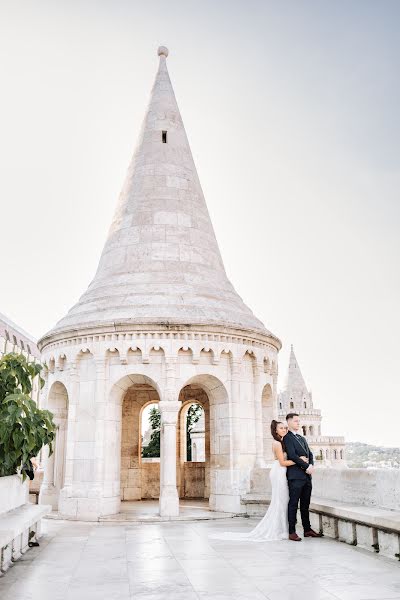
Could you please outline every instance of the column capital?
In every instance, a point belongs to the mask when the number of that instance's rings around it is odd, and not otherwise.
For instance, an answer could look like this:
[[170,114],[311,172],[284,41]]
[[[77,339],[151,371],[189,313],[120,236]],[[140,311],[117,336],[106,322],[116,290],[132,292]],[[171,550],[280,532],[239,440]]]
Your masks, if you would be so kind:
[[161,423],[169,425],[176,425],[177,420],[177,416],[183,402],[177,401],[171,401],[161,400],[158,405],[161,415]]

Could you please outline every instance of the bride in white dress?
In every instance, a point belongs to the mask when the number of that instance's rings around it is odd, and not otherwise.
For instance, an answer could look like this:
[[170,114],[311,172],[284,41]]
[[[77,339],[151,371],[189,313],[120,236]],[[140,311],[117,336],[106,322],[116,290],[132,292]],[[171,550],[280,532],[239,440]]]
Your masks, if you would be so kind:
[[[296,464],[292,461],[288,460],[284,451],[283,441],[288,429],[283,423],[273,420],[271,423],[271,433],[274,440],[272,446],[275,459],[270,471],[270,478],[272,490],[271,501],[267,511],[263,518],[252,531],[245,533],[241,533],[227,532],[211,535],[210,538],[228,540],[244,540],[261,542],[288,539],[288,506],[289,496],[288,485],[286,475],[286,467]],[[300,457],[307,462],[307,457]]]

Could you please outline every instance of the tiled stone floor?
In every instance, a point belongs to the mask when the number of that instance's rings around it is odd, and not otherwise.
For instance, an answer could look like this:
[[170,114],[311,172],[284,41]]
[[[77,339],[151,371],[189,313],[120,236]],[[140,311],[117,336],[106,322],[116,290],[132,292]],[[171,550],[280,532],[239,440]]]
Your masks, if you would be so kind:
[[247,531],[255,525],[255,520],[239,518],[215,521],[157,523],[84,523],[48,520],[43,523],[45,533],[39,548],[30,549],[0,580],[0,600],[192,600],[196,599],[226,600],[400,600],[400,564],[329,539],[307,539],[299,543],[285,541],[274,543],[228,542],[207,538],[212,531]]

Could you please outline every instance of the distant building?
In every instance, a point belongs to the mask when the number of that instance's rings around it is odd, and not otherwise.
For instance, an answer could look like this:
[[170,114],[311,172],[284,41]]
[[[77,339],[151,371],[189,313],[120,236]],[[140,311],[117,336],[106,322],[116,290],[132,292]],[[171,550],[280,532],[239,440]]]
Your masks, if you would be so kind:
[[[13,322],[7,317],[4,314],[0,313],[0,357],[12,352],[24,355],[29,362],[40,362],[40,353],[37,347],[36,342],[33,337]],[[39,385],[38,378],[34,379],[31,397],[37,404],[39,401]]]
[[312,393],[307,388],[296,358],[292,344],[291,349],[287,379],[285,385],[284,390],[278,394],[278,410],[279,418],[284,419],[289,412],[295,412],[299,414],[301,421],[303,435],[306,437],[316,459],[322,464],[326,466],[342,467],[346,466],[345,453],[345,438],[340,436],[328,436],[322,435],[321,428],[322,415],[320,410],[313,407]]

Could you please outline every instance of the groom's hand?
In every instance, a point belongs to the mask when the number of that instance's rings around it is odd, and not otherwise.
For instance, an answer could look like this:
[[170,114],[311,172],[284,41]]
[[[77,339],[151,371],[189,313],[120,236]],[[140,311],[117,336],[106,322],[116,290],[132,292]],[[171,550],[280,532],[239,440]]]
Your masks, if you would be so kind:
[[305,472],[306,472],[306,473],[311,475],[312,474],[314,469],[313,465],[310,465]]

